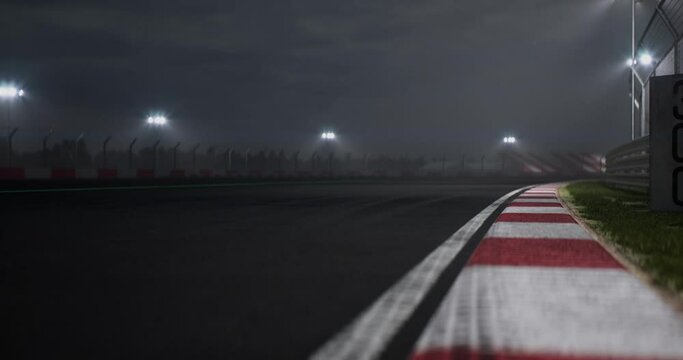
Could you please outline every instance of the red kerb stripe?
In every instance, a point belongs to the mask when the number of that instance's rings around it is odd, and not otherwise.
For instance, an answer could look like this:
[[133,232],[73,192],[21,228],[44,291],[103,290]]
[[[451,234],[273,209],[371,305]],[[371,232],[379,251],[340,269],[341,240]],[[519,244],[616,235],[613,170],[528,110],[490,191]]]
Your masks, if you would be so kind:
[[547,203],[543,202],[517,202],[513,201],[513,202],[508,205],[509,206],[524,207],[562,207],[561,203],[557,203],[551,202]]
[[654,360],[654,357],[620,356],[580,354],[528,353],[509,351],[488,351],[469,349],[459,346],[459,347],[432,349],[413,354],[410,360],[614,360],[618,359],[627,360]]
[[518,196],[518,198],[529,199],[557,199],[557,197],[553,195],[527,195],[521,194],[523,195]]
[[588,240],[535,238],[499,238],[493,237],[484,239],[469,260],[468,265],[495,265],[518,266],[565,267],[592,268],[623,268],[616,260],[596,242]]
[[575,223],[575,221],[570,214],[565,214],[539,213],[502,213],[496,220],[496,222],[523,222],[546,223]]

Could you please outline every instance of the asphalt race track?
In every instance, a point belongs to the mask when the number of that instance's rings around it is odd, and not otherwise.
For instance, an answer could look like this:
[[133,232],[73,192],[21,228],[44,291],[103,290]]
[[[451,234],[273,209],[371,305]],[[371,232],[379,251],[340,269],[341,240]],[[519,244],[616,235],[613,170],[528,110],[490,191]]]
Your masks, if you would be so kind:
[[309,355],[370,304],[404,274],[478,212],[521,184],[495,184],[477,185],[417,182],[373,184],[301,184],[200,188],[91,191],[0,194],[1,217],[0,244],[3,339],[10,339],[2,358],[139,359],[302,359]]

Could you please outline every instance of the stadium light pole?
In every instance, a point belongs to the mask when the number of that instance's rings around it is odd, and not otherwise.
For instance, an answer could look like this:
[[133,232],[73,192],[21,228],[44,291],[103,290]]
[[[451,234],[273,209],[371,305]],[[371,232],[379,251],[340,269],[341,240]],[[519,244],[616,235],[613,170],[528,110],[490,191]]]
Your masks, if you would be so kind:
[[132,169],[133,167],[133,148],[135,144],[137,141],[137,137],[133,138],[129,145],[128,150],[128,161],[129,169]]
[[53,133],[53,129],[50,129],[47,134],[43,137],[42,148],[43,166],[46,167],[47,167],[47,144],[49,136]]
[[197,150],[200,146],[200,143],[197,143],[192,149],[192,170],[194,174],[194,172],[196,168],[196,154]]
[[159,129],[166,126],[168,122],[167,118],[162,115],[157,114],[155,115],[148,116],[146,120],[146,124],[151,128],[156,130],[155,133],[157,140],[153,145],[153,162],[152,167],[154,171],[156,171],[157,161],[157,149],[160,142],[158,130]]
[[155,130],[154,134],[158,136],[158,129],[165,127],[168,123],[168,119],[165,116],[161,115],[150,115],[152,116],[148,116],[145,122],[149,128]]
[[228,171],[232,172],[232,158],[233,148],[229,147],[226,151],[227,159],[227,163]]
[[314,172],[315,172],[315,159],[318,154],[318,152],[316,151],[314,151],[311,156],[311,171]]
[[[504,137],[503,142],[507,147],[511,146],[517,143],[517,139],[513,136],[508,136]],[[502,151],[501,158],[502,162],[501,166],[501,170],[504,171],[505,169],[506,157],[506,153]]]
[[107,136],[104,141],[103,143],[102,152],[103,156],[102,157],[102,168],[105,169],[107,168],[107,146],[110,141],[112,137],[113,136]]
[[8,156],[8,163],[11,168],[12,162],[12,138],[18,129],[16,128],[12,130],[11,125],[11,104],[14,99],[20,97],[24,97],[24,90],[18,88],[14,86],[8,85],[0,86],[0,98],[7,100],[7,113],[6,117],[7,125]]
[[332,146],[332,142],[336,141],[337,138],[336,134],[332,131],[325,131],[321,134],[321,138],[325,145],[324,147],[329,150],[328,157],[328,172],[331,174],[333,166],[333,159],[334,155]]
[[173,170],[177,169],[177,156],[178,148],[180,147],[181,143],[182,142],[177,142],[175,146],[173,148]]
[[631,71],[631,105],[631,140],[635,140],[635,110],[634,106],[635,102],[635,70],[634,68],[636,56],[635,54],[636,50],[635,39],[635,8],[636,0],[631,0],[631,56],[630,60],[632,64],[630,65]]
[[157,157],[158,151],[157,151],[160,140],[158,140],[153,144],[152,148],[153,154],[153,160],[152,169],[155,173],[156,176],[157,161]]
[[296,151],[293,155],[294,163],[294,169],[295,173],[298,173],[299,169],[299,155],[300,151]]
[[[636,60],[636,46],[635,21],[636,3],[643,0],[631,0],[631,56],[629,60],[630,63],[631,73],[631,139],[635,141],[635,82],[637,74],[635,70]],[[651,63],[652,58],[648,55],[645,59],[646,61],[649,57]]]

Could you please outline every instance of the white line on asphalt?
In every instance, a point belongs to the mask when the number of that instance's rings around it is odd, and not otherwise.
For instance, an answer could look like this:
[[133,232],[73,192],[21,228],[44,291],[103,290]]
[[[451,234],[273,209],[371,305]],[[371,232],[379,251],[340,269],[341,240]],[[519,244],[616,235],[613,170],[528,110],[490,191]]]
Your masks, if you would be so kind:
[[377,358],[385,347],[401,326],[411,315],[440,275],[489,216],[512,196],[525,188],[521,188],[507,194],[495,201],[470,220],[448,239],[432,252],[421,262],[389,289],[367,309],[314,353],[310,358],[314,360],[343,360],[350,359],[367,360]]

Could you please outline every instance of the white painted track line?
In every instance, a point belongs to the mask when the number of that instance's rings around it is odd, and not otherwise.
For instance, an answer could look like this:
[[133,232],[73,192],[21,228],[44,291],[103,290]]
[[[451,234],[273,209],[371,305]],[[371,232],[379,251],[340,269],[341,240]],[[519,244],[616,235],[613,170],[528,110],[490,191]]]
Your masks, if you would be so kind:
[[377,358],[385,347],[401,326],[413,312],[440,275],[489,216],[512,196],[521,190],[517,189],[503,196],[483,210],[462,227],[387,291],[358,317],[315,352],[310,358],[316,360],[364,360]]
[[[496,222],[487,233],[485,239],[456,280],[420,338],[412,356],[412,360],[483,359],[587,360],[630,359],[683,359],[683,319],[654,291],[623,267],[592,239],[592,235],[578,224],[564,223],[565,217],[541,216],[537,214],[568,214],[566,207],[549,207],[540,201],[515,199],[512,203],[520,205],[506,208],[503,213],[523,214],[506,218],[524,222]],[[524,194],[554,194],[556,192],[535,189]],[[538,206],[522,206],[530,202],[539,202]]]

